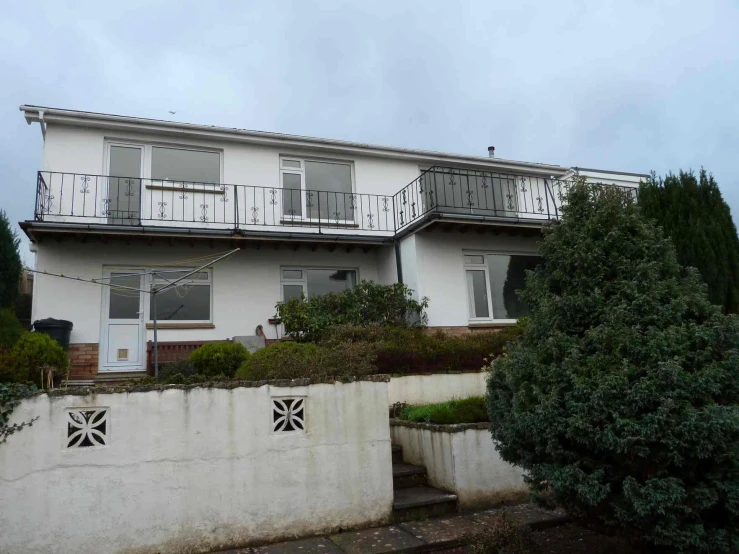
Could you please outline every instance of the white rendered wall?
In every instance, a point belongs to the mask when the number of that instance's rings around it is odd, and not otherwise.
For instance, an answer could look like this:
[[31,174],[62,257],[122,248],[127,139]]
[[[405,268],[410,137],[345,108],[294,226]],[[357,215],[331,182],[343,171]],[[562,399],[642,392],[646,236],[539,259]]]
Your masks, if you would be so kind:
[[404,462],[425,466],[429,482],[434,486],[457,494],[460,509],[468,509],[490,505],[499,501],[508,495],[515,494],[526,489],[522,470],[502,460],[496,450],[488,429],[478,429],[454,430],[454,426],[433,426],[439,428],[447,427],[450,431],[442,431],[399,425],[391,425],[391,435],[393,443],[402,446]]
[[[15,553],[160,553],[201,552],[384,522],[390,517],[393,499],[390,442],[387,411],[387,388],[384,382],[361,381],[347,384],[318,384],[305,387],[213,388],[52,397],[41,395],[25,401],[13,412],[12,423],[39,417],[33,426],[13,435],[0,448],[0,503],[8,508],[0,511],[0,551]],[[109,446],[66,449],[67,408],[104,407],[109,408]],[[306,396],[306,432],[276,434],[271,431],[271,396]]]
[[415,257],[409,260],[403,259],[404,281],[415,283],[419,295],[429,297],[430,301],[428,311],[428,326],[467,326],[469,322],[468,296],[466,275],[464,267],[464,252],[497,252],[511,254],[535,254],[538,237],[530,237],[486,234],[482,235],[472,232],[462,234],[455,230],[448,232],[434,229],[429,231],[424,230],[415,235]]
[[416,405],[442,402],[454,399],[461,399],[484,395],[486,388],[486,372],[482,371],[471,373],[461,373],[396,376],[391,377],[388,387],[388,391],[390,406],[398,402]]
[[[258,250],[250,246],[213,267],[212,305],[213,329],[159,330],[159,341],[221,340],[240,335],[254,335],[257,325],[262,325],[268,338],[276,338],[276,330],[267,320],[275,315],[275,304],[281,300],[280,267],[288,266],[357,269],[359,279],[378,280],[377,257],[373,249],[365,253],[360,247],[348,253],[340,248],[330,252],[322,248],[314,252],[305,246],[297,251],[285,246],[278,250],[265,246]],[[144,241],[134,240],[128,245],[123,241],[112,239],[105,244],[93,240],[83,243],[67,239],[61,242],[49,240],[38,244],[37,270],[87,278],[101,278],[104,266],[128,266],[149,267],[195,257],[208,256],[231,248],[219,242],[212,248],[197,240],[194,247],[178,244],[171,246],[159,241],[150,246]],[[97,343],[100,339],[100,322],[103,291],[101,286],[36,274],[32,320],[50,317],[71,320],[74,325],[71,337],[71,343]],[[153,330],[147,330],[147,340],[153,340]]]

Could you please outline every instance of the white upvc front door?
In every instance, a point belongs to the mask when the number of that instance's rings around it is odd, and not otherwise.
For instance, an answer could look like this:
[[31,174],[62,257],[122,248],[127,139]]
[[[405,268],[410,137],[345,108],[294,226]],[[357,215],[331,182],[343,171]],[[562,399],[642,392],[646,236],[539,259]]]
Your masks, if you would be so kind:
[[145,284],[144,272],[143,268],[122,268],[118,269],[107,269],[104,274],[111,286],[104,287],[104,295],[101,336],[100,372],[144,370],[146,365],[145,354],[145,331],[144,308],[145,294],[142,290]]

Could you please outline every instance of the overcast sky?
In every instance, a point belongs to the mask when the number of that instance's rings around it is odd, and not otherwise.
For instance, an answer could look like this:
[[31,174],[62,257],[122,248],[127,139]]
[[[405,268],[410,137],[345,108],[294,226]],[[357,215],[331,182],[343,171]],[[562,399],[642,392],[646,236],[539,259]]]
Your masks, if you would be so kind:
[[736,218],[739,211],[739,174],[733,165],[739,156],[739,1],[667,2],[496,1],[465,2],[457,0],[323,2],[266,0],[259,2],[176,1],[4,2],[0,21],[0,205],[14,222],[33,217],[35,173],[40,167],[42,142],[38,125],[28,127],[17,108],[21,103],[334,138],[486,156],[488,145],[495,145],[499,158],[638,172],[666,172],[703,166],[713,172]]

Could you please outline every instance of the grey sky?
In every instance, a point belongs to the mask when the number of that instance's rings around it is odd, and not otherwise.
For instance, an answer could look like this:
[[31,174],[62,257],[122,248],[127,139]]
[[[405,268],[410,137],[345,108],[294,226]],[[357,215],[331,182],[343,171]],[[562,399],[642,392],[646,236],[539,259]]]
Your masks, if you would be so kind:
[[17,108],[22,103],[308,135],[480,155],[492,144],[501,158],[640,172],[706,167],[714,173],[734,215],[739,213],[739,178],[733,164],[739,154],[739,3],[728,1],[678,2],[576,2],[421,1],[323,2],[296,1],[230,2],[145,1],[69,3],[57,2],[7,2],[3,7],[0,29],[0,205],[15,222],[33,217],[35,172],[39,167],[43,146],[38,126],[28,127]]

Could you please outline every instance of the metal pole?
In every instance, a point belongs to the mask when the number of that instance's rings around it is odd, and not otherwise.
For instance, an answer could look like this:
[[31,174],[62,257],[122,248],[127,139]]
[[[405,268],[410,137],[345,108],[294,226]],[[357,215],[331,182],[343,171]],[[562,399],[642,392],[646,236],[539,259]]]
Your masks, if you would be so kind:
[[152,277],[151,292],[152,305],[153,335],[153,344],[154,352],[153,356],[154,362],[154,375],[155,379],[158,379],[158,350],[157,317],[157,313],[156,300],[158,291],[155,290],[154,285],[154,281]]

